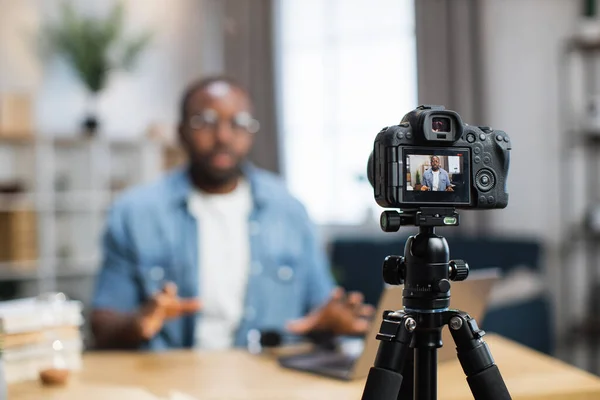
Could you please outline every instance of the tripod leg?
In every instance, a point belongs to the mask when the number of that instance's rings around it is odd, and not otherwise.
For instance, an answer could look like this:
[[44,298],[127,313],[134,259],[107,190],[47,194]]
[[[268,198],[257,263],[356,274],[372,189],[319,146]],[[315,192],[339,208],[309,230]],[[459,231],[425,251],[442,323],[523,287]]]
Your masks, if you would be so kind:
[[414,365],[415,359],[414,355],[415,353],[415,349],[411,349],[407,354],[404,362],[404,366],[401,372],[403,379],[398,397],[398,400],[412,400],[414,397],[414,372],[415,370]]
[[397,400],[402,385],[403,379],[402,371],[408,354],[411,350],[410,345],[416,325],[415,319],[401,311],[397,312],[387,313],[384,317],[377,339],[381,341],[379,347],[374,365],[369,372],[361,400]]
[[457,355],[462,367],[475,400],[511,400],[511,397],[505,384],[498,368],[494,362],[492,355],[487,344],[483,341],[482,336],[486,333],[479,329],[475,320],[467,314],[463,312],[457,312],[449,319],[449,327],[457,349]]
[[414,369],[415,373],[414,386],[415,398],[420,400],[423,399],[436,399],[437,393],[437,348],[422,348],[416,347],[414,354]]

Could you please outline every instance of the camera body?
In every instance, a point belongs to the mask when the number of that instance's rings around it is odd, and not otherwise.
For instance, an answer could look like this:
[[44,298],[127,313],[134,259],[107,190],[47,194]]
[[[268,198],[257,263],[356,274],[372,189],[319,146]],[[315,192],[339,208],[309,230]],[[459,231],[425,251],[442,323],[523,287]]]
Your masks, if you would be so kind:
[[423,207],[450,207],[466,209],[484,209],[505,208],[509,202],[506,184],[509,166],[510,139],[505,132],[487,127],[471,126],[463,123],[459,114],[442,106],[422,105],[405,115],[400,124],[384,128],[378,133],[368,164],[369,179],[374,188],[375,199],[380,206],[387,208],[416,209]]

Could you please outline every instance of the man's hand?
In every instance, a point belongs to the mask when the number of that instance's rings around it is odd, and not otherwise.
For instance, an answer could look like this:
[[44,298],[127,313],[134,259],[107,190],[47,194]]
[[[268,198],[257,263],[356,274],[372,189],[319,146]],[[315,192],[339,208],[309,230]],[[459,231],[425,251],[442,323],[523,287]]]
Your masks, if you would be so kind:
[[420,190],[423,191],[428,191],[429,189],[427,186],[423,185]]
[[448,192],[452,192],[454,191],[452,187],[450,186],[449,186],[444,190]]
[[370,323],[369,318],[373,315],[375,310],[372,306],[363,303],[363,294],[356,292],[352,292],[347,295],[342,288],[336,288],[333,292],[329,301],[323,306],[313,311],[305,317],[297,320],[291,321],[287,324],[287,328],[291,333],[303,335],[313,331],[327,331],[337,335],[357,335],[366,333]]
[[156,294],[140,308],[137,318],[141,336],[146,340],[150,339],[159,332],[166,321],[187,314],[191,314],[200,311],[201,305],[199,301],[195,299],[182,299],[177,296],[177,286],[173,283],[169,281],[160,292]]

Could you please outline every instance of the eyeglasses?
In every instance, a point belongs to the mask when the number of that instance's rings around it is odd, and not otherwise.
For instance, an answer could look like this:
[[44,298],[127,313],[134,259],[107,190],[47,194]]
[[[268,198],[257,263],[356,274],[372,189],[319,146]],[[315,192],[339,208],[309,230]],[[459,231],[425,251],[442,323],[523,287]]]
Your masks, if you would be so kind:
[[260,123],[247,112],[240,112],[238,113],[228,120],[220,119],[217,112],[211,109],[207,109],[190,117],[189,122],[190,128],[194,130],[210,130],[214,132],[219,126],[223,122],[229,123],[229,125],[234,132],[245,132],[253,134],[257,132],[260,127]]

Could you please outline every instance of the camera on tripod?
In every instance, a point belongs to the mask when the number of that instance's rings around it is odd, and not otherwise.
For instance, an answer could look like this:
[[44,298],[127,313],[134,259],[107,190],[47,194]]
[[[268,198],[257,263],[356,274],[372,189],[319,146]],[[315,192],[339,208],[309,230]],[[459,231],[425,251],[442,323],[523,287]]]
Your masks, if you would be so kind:
[[376,137],[373,150],[368,162],[368,178],[374,188],[375,200],[381,206],[387,208],[414,209],[422,207],[449,207],[471,209],[505,208],[509,202],[506,185],[509,163],[510,139],[505,132],[482,126],[470,126],[463,123],[459,114],[442,106],[422,105],[406,114],[400,124],[383,128]]
[[368,175],[377,203],[384,208],[398,208],[401,212],[386,210],[381,214],[381,228],[388,232],[396,231],[403,225],[419,226],[419,233],[408,238],[404,247],[404,256],[388,256],[383,263],[383,277],[386,283],[394,285],[403,284],[403,309],[385,312],[377,339],[381,342],[374,365],[370,370],[363,394],[362,400],[394,400],[398,399],[435,400],[437,395],[437,349],[442,347],[442,328],[448,325],[456,346],[458,357],[475,400],[510,400],[510,395],[487,345],[482,338],[485,333],[467,312],[450,308],[451,282],[468,278],[469,266],[462,260],[450,261],[450,250],[445,238],[435,233],[435,226],[455,226],[459,224],[459,216],[455,209],[484,209],[505,208],[509,202],[506,184],[509,166],[510,139],[503,131],[463,124],[458,114],[443,107],[422,105],[405,115],[400,124],[382,129],[376,137],[373,150],[368,161]]

